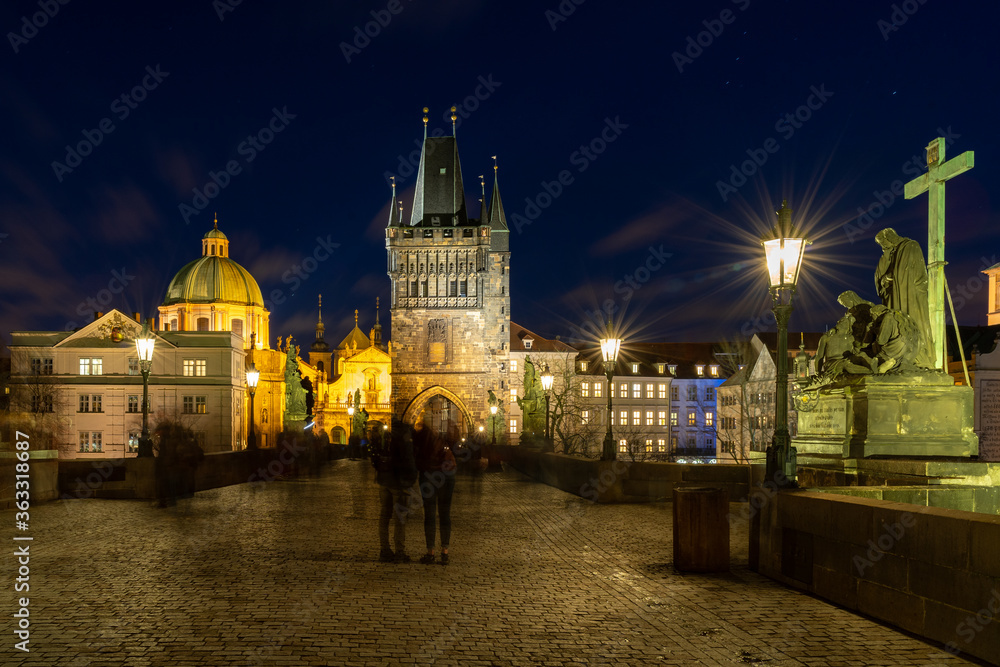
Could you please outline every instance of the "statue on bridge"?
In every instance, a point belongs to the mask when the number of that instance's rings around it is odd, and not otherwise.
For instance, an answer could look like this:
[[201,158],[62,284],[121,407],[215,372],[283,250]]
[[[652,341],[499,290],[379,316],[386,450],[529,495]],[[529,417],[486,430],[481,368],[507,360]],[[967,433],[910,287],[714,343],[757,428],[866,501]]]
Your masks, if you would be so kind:
[[522,410],[524,426],[522,430],[539,436],[544,435],[545,411],[544,394],[541,387],[540,377],[530,357],[526,357],[523,379],[523,398],[517,398],[518,407]]

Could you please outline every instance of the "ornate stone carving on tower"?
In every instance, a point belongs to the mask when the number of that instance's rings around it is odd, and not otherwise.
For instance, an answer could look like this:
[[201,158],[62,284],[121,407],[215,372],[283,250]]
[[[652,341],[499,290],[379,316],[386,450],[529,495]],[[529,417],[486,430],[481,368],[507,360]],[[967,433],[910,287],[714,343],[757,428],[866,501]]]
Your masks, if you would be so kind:
[[500,197],[496,169],[490,206],[481,205],[481,219],[468,218],[456,136],[427,136],[425,108],[424,137],[410,219],[404,223],[394,184],[386,233],[387,271],[391,281],[392,355],[392,414],[411,423],[429,415],[435,428],[445,429],[449,422],[458,426],[464,436],[474,432],[488,420],[488,393],[508,394],[510,300],[509,289],[509,231]]

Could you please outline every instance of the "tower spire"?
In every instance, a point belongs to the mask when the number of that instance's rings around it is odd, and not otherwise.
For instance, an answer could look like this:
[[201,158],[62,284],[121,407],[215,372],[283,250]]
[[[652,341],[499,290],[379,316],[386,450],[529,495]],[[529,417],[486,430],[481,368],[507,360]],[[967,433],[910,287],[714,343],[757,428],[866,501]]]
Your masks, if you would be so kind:
[[423,121],[424,135],[423,137],[426,142],[427,136],[427,132],[428,116],[429,108],[425,106],[423,109]]
[[323,340],[325,336],[325,326],[322,320],[322,315],[321,311],[322,305],[322,297],[321,293],[318,297],[319,301],[318,308],[318,319],[316,327],[316,340],[319,341]]
[[392,198],[389,209],[388,222],[387,226],[391,227],[394,226],[393,221],[397,206],[395,176],[391,176]]
[[456,116],[457,107],[452,105],[451,110],[451,116],[453,132],[453,137],[457,136],[456,135],[456,128],[457,114]]
[[372,330],[371,340],[373,345],[377,346],[381,346],[381,327],[379,319],[379,297],[376,297],[376,317],[375,324]]

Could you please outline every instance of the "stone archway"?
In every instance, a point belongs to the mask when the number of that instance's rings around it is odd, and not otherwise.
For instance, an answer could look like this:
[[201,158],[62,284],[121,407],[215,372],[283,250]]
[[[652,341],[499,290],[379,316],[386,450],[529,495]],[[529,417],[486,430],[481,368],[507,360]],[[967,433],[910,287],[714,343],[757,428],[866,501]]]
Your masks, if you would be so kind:
[[[472,422],[470,413],[461,398],[446,388],[437,385],[426,389],[413,398],[405,410],[402,419],[407,424],[414,426],[424,411],[430,408],[436,412],[434,419],[449,418],[458,424],[461,436],[469,436]],[[451,405],[457,411],[457,415],[451,413]],[[443,426],[435,421],[435,429]],[[439,411],[446,410],[447,414],[442,416]]]

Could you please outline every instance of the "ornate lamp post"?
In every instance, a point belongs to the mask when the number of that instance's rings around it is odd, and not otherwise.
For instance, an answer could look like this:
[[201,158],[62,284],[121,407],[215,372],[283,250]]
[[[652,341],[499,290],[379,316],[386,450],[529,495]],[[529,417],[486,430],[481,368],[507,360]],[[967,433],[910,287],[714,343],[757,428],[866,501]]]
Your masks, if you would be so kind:
[[546,363],[545,369],[540,378],[543,390],[545,391],[545,433],[544,437],[546,442],[546,446],[550,448],[552,437],[549,417],[550,405],[550,391],[553,385],[554,377]]
[[137,457],[153,457],[152,441],[149,435],[148,424],[148,378],[150,373],[155,341],[155,337],[150,330],[148,317],[140,336],[135,341],[143,382],[142,417],[142,430],[138,445]]
[[793,309],[792,301],[807,240],[796,235],[791,222],[791,212],[785,199],[778,213],[778,222],[771,235],[762,239],[765,252],[773,312],[777,323],[778,348],[777,353],[775,430],[771,445],[766,452],[766,478],[779,486],[794,486],[797,462],[795,448],[791,446],[788,424],[788,367],[787,330],[789,318]]
[[490,405],[490,411],[492,418],[492,439],[491,444],[494,445],[496,444],[496,437],[495,433],[496,417],[498,409],[498,406],[494,405]]
[[250,367],[247,371],[246,376],[250,397],[249,431],[247,442],[247,449],[257,449],[257,445],[256,436],[254,428],[254,397],[260,374],[252,361]]
[[622,340],[614,336],[610,320],[607,326],[607,337],[600,340],[604,367],[608,382],[607,430],[603,444],[603,449],[601,460],[616,460],[616,450],[614,446],[611,423],[613,418],[612,393],[612,380]]

